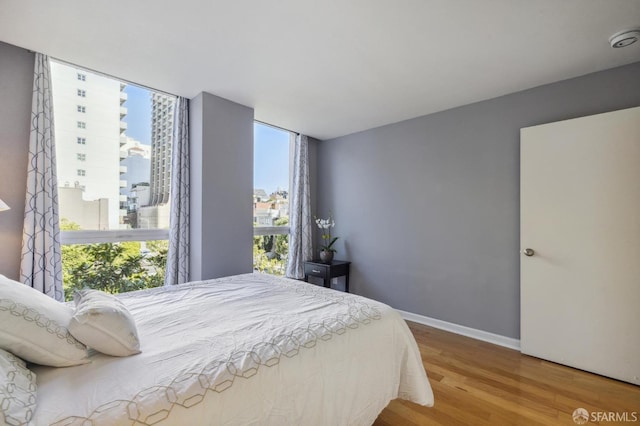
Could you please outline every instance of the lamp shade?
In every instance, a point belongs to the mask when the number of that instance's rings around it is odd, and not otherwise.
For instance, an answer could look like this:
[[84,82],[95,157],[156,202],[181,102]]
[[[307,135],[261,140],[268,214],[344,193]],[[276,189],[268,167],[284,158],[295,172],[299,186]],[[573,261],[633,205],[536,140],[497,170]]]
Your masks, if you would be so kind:
[[10,207],[0,199],[0,211],[10,210]]

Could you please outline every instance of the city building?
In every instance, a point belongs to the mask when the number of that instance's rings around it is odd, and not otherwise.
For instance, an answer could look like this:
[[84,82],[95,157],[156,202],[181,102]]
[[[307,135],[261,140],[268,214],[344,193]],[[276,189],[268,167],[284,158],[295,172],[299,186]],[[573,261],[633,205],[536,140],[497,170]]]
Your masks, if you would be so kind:
[[254,206],[253,211],[254,222],[256,226],[273,226],[274,222],[279,216],[279,212],[276,208],[275,203],[271,202],[254,202]]
[[126,142],[121,148],[120,164],[122,173],[121,178],[127,182],[127,186],[120,189],[120,194],[129,197],[134,187],[142,183],[149,183],[150,179],[151,159],[151,147],[127,136]]
[[171,151],[173,132],[173,109],[175,101],[175,97],[159,93],[152,92],[151,97],[152,106],[151,129],[151,173],[150,180],[151,200],[150,205],[155,206],[168,203],[170,198],[171,180]]
[[[127,113],[127,108],[123,105],[127,98],[124,83],[83,69],[52,61],[51,65],[53,100],[55,116],[56,159],[57,163],[58,184],[60,188],[74,188],[74,196],[65,198],[60,204],[60,217],[63,218],[83,208],[72,204],[81,201],[107,200],[107,217],[93,220],[86,220],[84,224],[108,224],[108,229],[118,229],[127,210],[120,209],[120,188],[126,186],[126,182],[121,178],[123,171],[120,166],[120,146],[125,142],[124,133],[128,125],[123,120]],[[77,197],[78,189],[81,196]]]
[[137,213],[137,224],[139,228],[151,229],[156,228],[168,228],[170,215],[171,165],[171,150],[173,134],[173,112],[175,97],[161,93],[151,92],[152,107],[151,116],[151,166],[149,184],[149,201],[145,203],[139,202],[146,198],[146,194],[142,197],[138,194],[137,199],[138,208]]
[[281,190],[280,189],[268,196],[267,195],[265,190],[261,189],[254,189],[253,210],[253,221],[256,226],[276,226],[276,220],[286,218],[289,216],[289,204],[287,191]]
[[[138,228],[137,212],[138,208],[149,203],[149,188],[151,157],[151,146],[127,136],[124,145],[122,145],[120,153],[120,168],[122,173],[121,178],[128,184],[120,189],[120,208],[126,210],[126,215],[124,218],[124,223],[127,227]],[[141,190],[145,192],[146,196],[140,197]]]
[[83,189],[78,186],[65,186],[58,188],[58,194],[60,209],[60,217],[80,227],[80,229],[91,230],[108,230],[110,225],[108,221],[109,215],[109,200],[105,198],[101,198],[93,200],[87,200],[83,199]]
[[264,189],[261,189],[257,188],[259,189],[254,189],[254,202],[266,202],[269,198],[269,197]]

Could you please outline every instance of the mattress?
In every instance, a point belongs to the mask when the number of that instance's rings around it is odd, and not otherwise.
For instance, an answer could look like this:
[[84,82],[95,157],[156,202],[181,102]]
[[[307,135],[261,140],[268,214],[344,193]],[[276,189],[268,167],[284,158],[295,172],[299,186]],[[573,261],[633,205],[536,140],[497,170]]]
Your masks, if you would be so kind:
[[93,353],[89,364],[66,368],[34,367],[38,382],[38,402],[34,423],[41,425],[370,425],[391,399],[401,398],[426,406],[433,405],[433,396],[416,343],[406,324],[395,310],[379,302],[307,283],[263,274],[245,274],[213,280],[123,294],[119,296],[135,318],[141,342],[142,354],[122,358]]

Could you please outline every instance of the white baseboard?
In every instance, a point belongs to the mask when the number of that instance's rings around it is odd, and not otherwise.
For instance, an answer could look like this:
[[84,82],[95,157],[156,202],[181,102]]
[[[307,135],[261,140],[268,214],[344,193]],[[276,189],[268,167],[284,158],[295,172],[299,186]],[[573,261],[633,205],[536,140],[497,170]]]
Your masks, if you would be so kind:
[[468,327],[440,320],[421,315],[408,312],[396,309],[404,319],[426,325],[446,331],[472,338],[516,350],[520,351],[520,340]]

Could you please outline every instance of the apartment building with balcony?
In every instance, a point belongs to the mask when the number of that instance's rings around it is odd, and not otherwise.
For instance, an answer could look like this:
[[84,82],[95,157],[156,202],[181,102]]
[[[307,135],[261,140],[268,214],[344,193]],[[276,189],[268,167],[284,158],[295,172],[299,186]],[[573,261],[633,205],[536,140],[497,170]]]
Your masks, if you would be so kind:
[[[121,199],[120,188],[128,186],[123,176],[127,171],[120,166],[120,151],[127,124],[124,120],[127,114],[127,109],[124,105],[128,95],[124,92],[126,84],[83,69],[52,61],[51,66],[54,112],[56,116],[55,136],[57,168],[59,191],[64,192],[65,188],[74,193],[74,197],[64,197],[69,201],[60,204],[60,218],[75,216],[74,212],[82,209],[77,203],[101,200],[101,219],[91,220],[87,219],[84,223],[99,223],[102,229],[120,229],[127,209],[121,209]],[[76,196],[81,189],[81,197]],[[107,217],[103,218],[106,210]]]
[[173,110],[175,102],[175,97],[155,92],[151,92],[151,166],[149,184],[149,197],[148,205],[140,201],[147,197],[137,197],[137,227],[142,228],[168,228],[170,215],[171,165],[171,153],[173,134]]
[[127,181],[127,187],[121,188],[120,192],[121,196],[130,196],[134,186],[143,183],[149,184],[150,180],[151,160],[151,146],[143,143],[126,135],[121,138],[121,156],[120,164],[121,178]]
[[152,104],[151,141],[151,171],[150,184],[151,198],[150,205],[155,206],[168,203],[170,198],[171,180],[171,152],[173,133],[173,110],[175,102],[175,97],[155,92],[151,92]]

